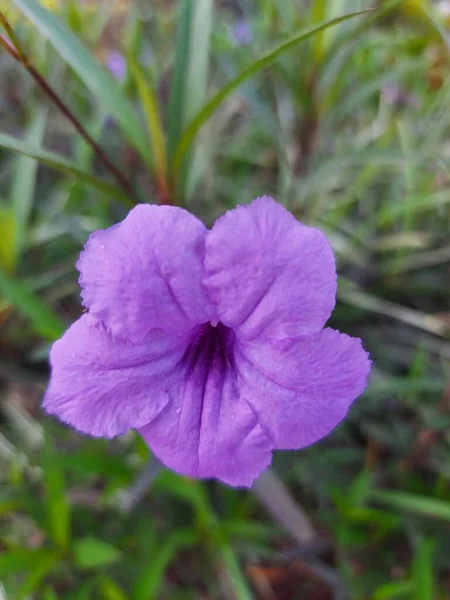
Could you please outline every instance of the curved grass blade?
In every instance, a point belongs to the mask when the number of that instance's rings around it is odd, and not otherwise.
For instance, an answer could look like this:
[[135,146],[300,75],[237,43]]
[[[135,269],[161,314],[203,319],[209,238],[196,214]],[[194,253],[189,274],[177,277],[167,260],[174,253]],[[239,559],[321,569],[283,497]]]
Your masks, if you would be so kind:
[[371,498],[376,501],[390,506],[406,512],[411,512],[418,515],[437,518],[450,521],[450,502],[430,497],[419,495],[393,491],[377,490],[370,494]]
[[227,84],[208,102],[187,127],[179,141],[173,162],[173,173],[177,175],[186,154],[200,130],[228,96],[243,83],[251,77],[264,69],[271,64],[278,58],[304,41],[330,27],[355,17],[371,11],[371,9],[347,14],[310,28],[298,34],[257,60],[242,71],[231,81]]
[[117,121],[133,146],[139,151],[143,158],[149,161],[148,147],[145,135],[135,111],[113,78],[103,67],[98,64],[84,45],[66,26],[58,17],[45,9],[34,0],[12,0],[16,5],[50,43],[60,55],[72,68],[91,92]]
[[361,309],[380,314],[442,337],[448,334],[449,328],[448,324],[443,320],[431,314],[424,313],[383,299],[370,294],[353,287],[342,280],[337,296],[341,302]]
[[132,200],[123,192],[114,186],[78,168],[77,166],[58,154],[34,147],[28,143],[13,137],[6,134],[0,133],[0,148],[34,159],[67,175],[73,176],[79,180],[87,183],[102,192],[113,197],[122,202],[128,208],[135,206]]

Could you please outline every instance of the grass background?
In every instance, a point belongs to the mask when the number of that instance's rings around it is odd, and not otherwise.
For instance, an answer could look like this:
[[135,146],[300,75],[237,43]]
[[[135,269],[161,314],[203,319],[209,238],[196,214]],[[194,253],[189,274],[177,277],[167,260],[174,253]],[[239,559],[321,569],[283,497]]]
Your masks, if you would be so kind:
[[[450,404],[449,367],[450,156],[449,3],[420,0],[379,1],[376,10],[322,27],[346,14],[372,7],[365,0],[106,1],[2,0],[0,9],[13,31],[2,30],[0,66],[0,599],[200,599],[327,600],[333,598],[439,600],[450,598]],[[329,324],[363,340],[375,363],[371,383],[342,426],[327,439],[303,452],[276,454],[272,472],[251,492],[233,490],[216,483],[194,482],[164,471],[156,476],[138,503],[128,504],[150,456],[143,442],[132,434],[111,442],[87,439],[42,416],[38,408],[48,375],[47,357],[50,344],[81,313],[75,259],[91,231],[118,222],[135,202],[172,202],[186,207],[209,224],[227,209],[263,194],[273,195],[303,221],[320,227],[328,235],[336,254],[340,278],[337,307]],[[43,78],[114,164],[108,167],[42,89]]]

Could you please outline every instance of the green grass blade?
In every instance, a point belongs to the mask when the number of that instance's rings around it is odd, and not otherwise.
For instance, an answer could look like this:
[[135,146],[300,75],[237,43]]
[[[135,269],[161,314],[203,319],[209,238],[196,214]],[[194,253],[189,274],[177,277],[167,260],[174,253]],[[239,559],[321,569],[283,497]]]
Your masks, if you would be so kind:
[[[252,600],[252,595],[249,586],[240,566],[239,562],[226,536],[223,528],[210,504],[205,488],[201,482],[197,482],[180,477],[164,470],[158,477],[158,481],[155,485],[181,498],[189,503],[195,512],[199,532],[206,531],[210,542],[209,548],[212,555],[212,559],[224,574],[236,600]],[[144,600],[144,598],[153,597],[148,592],[147,596],[133,596],[133,600]]]
[[44,578],[55,569],[60,562],[61,562],[62,556],[60,551],[48,550],[33,567],[29,571],[16,596],[16,600],[26,600],[34,592],[39,588]]
[[146,119],[152,146],[156,175],[158,180],[160,193],[168,195],[167,184],[167,161],[165,145],[164,132],[162,126],[157,97],[152,82],[146,82],[150,75],[148,71],[144,74],[142,67],[132,58],[130,58],[130,64],[132,73],[136,82]]
[[54,340],[61,336],[66,327],[62,319],[22,282],[9,276],[6,272],[0,269],[0,295],[9,302],[24,316],[29,320],[32,327],[39,335],[48,340]]
[[367,468],[361,471],[354,479],[347,490],[346,497],[349,505],[359,506],[363,504],[370,493],[372,487],[374,482],[374,474]]
[[266,68],[281,56],[296,47],[297,45],[328,28],[355,17],[367,13],[367,9],[342,16],[309,28],[293,37],[251,64],[237,75],[234,79],[227,84],[210,100],[190,123],[184,132],[178,144],[173,162],[173,174],[178,175],[183,160],[187,152],[191,146],[196,136],[200,130],[228,96],[252,76]]
[[[207,100],[208,71],[210,56],[210,47],[214,7],[212,0],[196,0],[192,18],[188,70],[185,103],[185,119],[188,123],[198,112]],[[188,168],[186,166],[183,174],[179,177],[177,193],[184,199],[192,194],[196,186],[209,162],[211,153],[206,143],[203,147],[197,147]]]
[[370,497],[374,500],[380,503],[385,504],[403,511],[417,514],[423,516],[432,517],[450,521],[450,503],[443,500],[412,494],[402,492],[378,490],[371,493]]
[[414,600],[432,600],[435,598],[433,566],[433,560],[435,549],[436,539],[429,539],[427,540],[421,540],[414,557],[412,568],[412,579],[414,583]]
[[237,600],[253,600],[253,595],[236,556],[231,546],[226,542],[225,538],[221,538],[218,544],[221,561],[230,587],[233,591],[233,597]]
[[164,540],[164,541],[152,555],[149,561],[145,565],[137,579],[131,596],[132,600],[147,600],[155,597],[162,583],[163,578],[167,568],[172,561],[175,555],[181,548],[185,548],[194,545],[198,540],[198,535],[195,530],[188,528],[176,531]]
[[16,235],[15,234],[16,223],[11,209],[2,207],[0,204],[0,268],[3,268],[6,272],[13,272],[16,264],[16,256],[14,251]]
[[61,560],[61,555],[59,551],[44,549],[35,550],[22,548],[18,548],[7,552],[3,552],[0,556],[0,578],[2,579],[21,574],[27,574],[16,596],[16,600],[23,600],[40,585],[42,580]]
[[43,596],[43,600],[58,600],[58,598],[55,592],[52,588],[48,588],[44,591]]
[[49,536],[58,547],[66,549],[69,543],[71,526],[71,517],[65,478],[63,470],[58,463],[53,460],[56,451],[50,446],[47,446],[44,451],[43,468],[43,478],[46,500],[45,504],[47,513],[47,520]]
[[413,309],[383,299],[379,297],[360,290],[350,285],[342,278],[337,296],[342,303],[365,310],[383,315],[439,336],[443,336],[447,334],[449,330],[448,324],[443,320],[431,314],[422,313]]
[[74,177],[90,185],[100,191],[120,201],[129,208],[135,205],[128,196],[116,187],[82,170],[65,158],[55,153],[44,150],[38,147],[35,147],[26,142],[13,137],[6,134],[0,133],[0,148],[34,159],[39,162],[61,172],[66,175]]
[[[26,233],[33,204],[38,164],[37,161],[22,154],[18,159],[11,194],[11,198],[12,212],[14,220],[14,247],[13,251],[15,264],[26,244]],[[36,114],[24,143],[36,147],[40,147],[42,142],[47,119],[46,111],[41,111]]]
[[187,79],[190,85],[186,86],[185,101],[185,117],[189,122],[202,107],[206,99],[208,76],[208,71],[210,47],[210,42],[212,27],[213,5],[212,0],[196,0],[192,17],[189,56],[188,74]]
[[185,100],[188,63],[189,59],[189,50],[191,23],[193,0],[185,0],[181,4],[181,12],[177,35],[177,42],[172,77],[169,105],[169,123],[168,140],[167,144],[169,159],[173,157],[176,147],[178,143],[184,126],[185,110]]
[[403,598],[411,599],[414,588],[414,584],[409,581],[395,581],[393,582],[389,582],[378,587],[372,596],[372,600],[399,600]]
[[133,146],[141,153],[142,157],[148,157],[148,149],[145,135],[135,111],[123,94],[120,88],[111,75],[102,67],[98,64],[85,46],[58,17],[45,9],[35,0],[12,0],[16,5],[35,26],[38,30],[52,45],[58,53],[72,68],[91,92],[117,121]]
[[350,30],[348,31],[344,31],[335,38],[326,48],[326,53],[322,62],[319,66],[318,75],[320,74],[321,69],[326,68],[328,62],[339,50],[342,45],[350,42],[359,36],[367,27],[391,14],[393,12],[404,3],[404,0],[386,0],[382,3],[377,3],[380,5],[371,10],[372,14],[368,16],[364,23],[360,23]]
[[[311,16],[310,21],[313,23],[318,23],[323,22],[326,18],[326,13],[327,7],[326,3],[321,0],[312,0],[310,11]],[[318,64],[320,63],[324,55],[325,51],[325,46],[324,31],[317,33],[313,45],[313,54],[315,63]]]
[[111,579],[105,575],[102,577],[101,586],[100,584],[102,595],[105,600],[128,600],[128,598],[119,586]]
[[29,569],[45,555],[45,551],[41,550],[37,551],[23,548],[17,548],[10,551],[3,551],[0,557],[0,578],[6,578]]

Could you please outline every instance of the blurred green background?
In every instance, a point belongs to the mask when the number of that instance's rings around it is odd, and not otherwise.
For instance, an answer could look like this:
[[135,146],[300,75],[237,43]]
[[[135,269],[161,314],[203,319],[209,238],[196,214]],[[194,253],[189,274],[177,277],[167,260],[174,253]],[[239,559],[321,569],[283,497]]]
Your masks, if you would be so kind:
[[[372,6],[364,0],[40,0],[0,0],[3,22],[0,49],[0,600],[87,600],[209,599],[266,600],[398,599],[441,600],[450,598],[450,209],[450,1],[378,0],[376,10],[339,21],[338,17]],[[227,209],[264,194],[273,195],[303,221],[320,227],[328,236],[336,253],[340,278],[337,306],[330,325],[361,338],[375,361],[370,386],[342,426],[323,442],[302,452],[277,453],[272,470],[251,491],[233,490],[214,482],[195,482],[167,472],[141,474],[151,458],[145,445],[134,433],[110,442],[85,438],[42,415],[39,406],[48,375],[47,358],[50,345],[81,312],[75,259],[91,231],[119,221],[136,202],[170,202],[187,207],[209,225]],[[101,146],[95,150],[87,135]]]

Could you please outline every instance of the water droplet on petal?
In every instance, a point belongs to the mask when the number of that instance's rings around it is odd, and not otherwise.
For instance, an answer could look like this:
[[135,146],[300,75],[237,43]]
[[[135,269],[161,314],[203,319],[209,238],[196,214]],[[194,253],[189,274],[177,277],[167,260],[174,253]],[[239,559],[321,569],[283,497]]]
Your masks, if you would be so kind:
[[235,415],[233,412],[231,415],[231,419],[235,420],[233,419],[235,419]]

